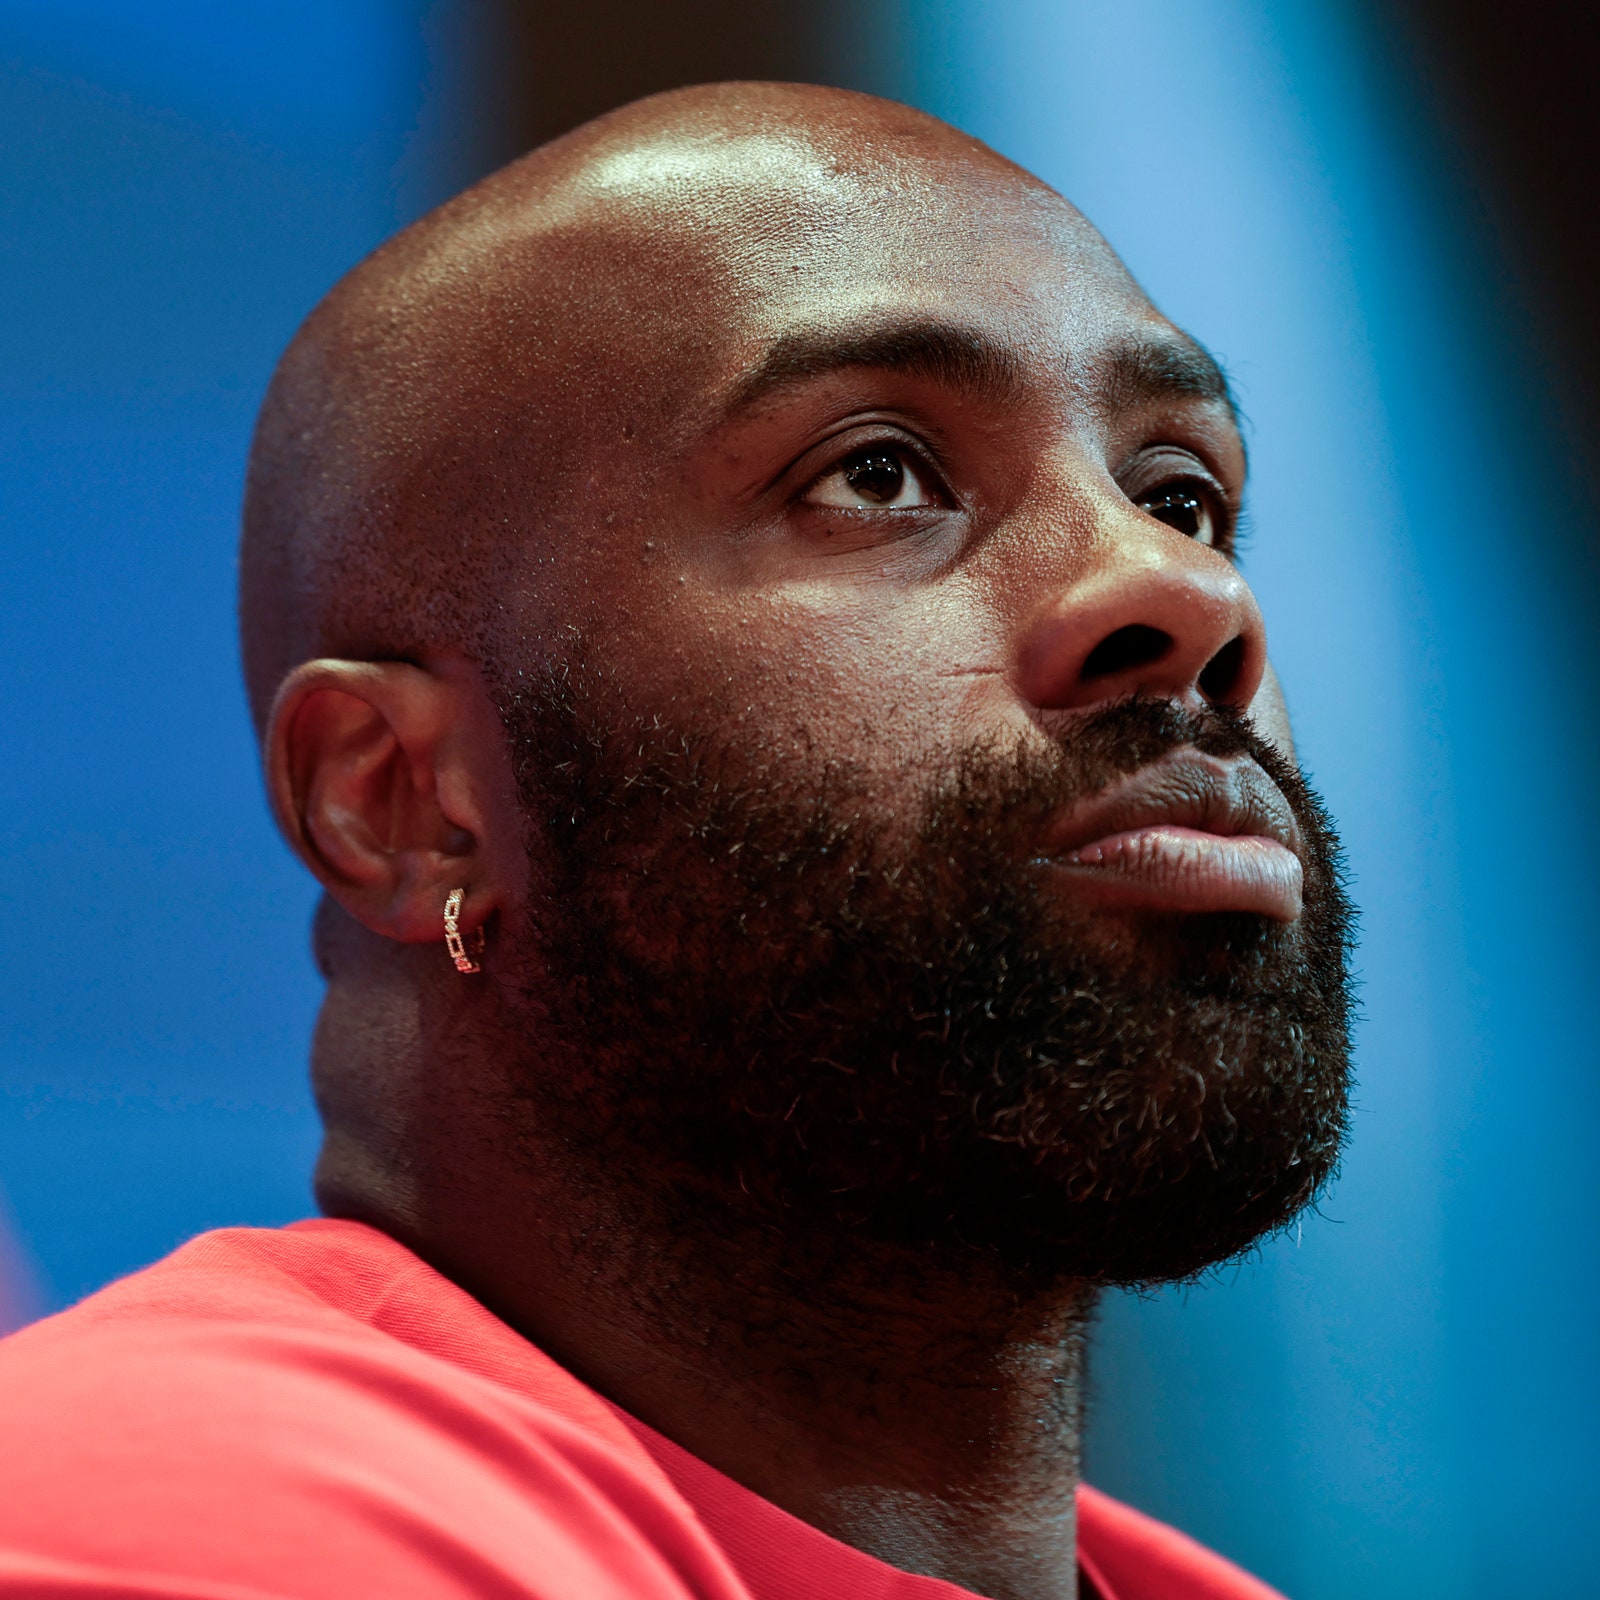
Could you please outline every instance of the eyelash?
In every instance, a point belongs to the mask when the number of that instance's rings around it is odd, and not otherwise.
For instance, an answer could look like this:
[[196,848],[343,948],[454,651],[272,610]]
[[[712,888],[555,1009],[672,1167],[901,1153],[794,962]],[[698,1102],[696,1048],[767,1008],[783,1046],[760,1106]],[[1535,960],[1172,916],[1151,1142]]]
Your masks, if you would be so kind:
[[1245,524],[1243,507],[1236,505],[1215,477],[1204,471],[1176,471],[1170,476],[1161,477],[1142,489],[1124,491],[1130,501],[1141,509],[1164,494],[1182,490],[1194,491],[1207,504],[1213,524],[1213,537],[1210,547],[1232,560],[1236,558],[1241,547]]
[[[886,433],[875,436],[869,433],[860,435],[850,434],[846,446],[834,452],[823,466],[808,477],[795,494],[800,502],[830,476],[840,471],[853,456],[875,449],[890,451],[903,456],[929,491],[951,505],[956,504],[956,497],[927,449],[898,433]],[[890,509],[855,508],[849,511],[850,515],[882,515]],[[905,515],[904,507],[893,514]]]
[[[1164,491],[1191,488],[1207,501],[1216,529],[1211,547],[1230,560],[1237,560],[1251,530],[1245,506],[1235,504],[1221,484],[1206,471],[1176,473],[1158,480],[1129,498],[1135,505],[1153,499]],[[824,465],[808,476],[795,495],[800,502],[853,456],[876,447],[902,454],[930,492],[951,506],[960,504],[929,449],[897,432],[857,434],[851,431],[844,448],[835,450]],[[831,514],[864,517],[887,515],[905,517],[909,508],[831,508]]]

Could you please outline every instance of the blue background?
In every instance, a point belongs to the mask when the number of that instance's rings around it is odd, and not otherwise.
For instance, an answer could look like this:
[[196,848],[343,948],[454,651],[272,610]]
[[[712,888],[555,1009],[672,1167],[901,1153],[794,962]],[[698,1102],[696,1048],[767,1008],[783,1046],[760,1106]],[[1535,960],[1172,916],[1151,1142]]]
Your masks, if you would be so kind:
[[[1301,1600],[1600,1592],[1595,1274],[1597,1085],[1586,979],[1596,965],[1595,744],[1585,715],[1596,587],[1591,486],[1573,479],[1547,378],[1528,355],[1529,312],[1490,250],[1446,145],[1351,7],[1306,0],[943,0],[860,11],[837,77],[896,93],[967,127],[1064,189],[1099,224],[1163,307],[1225,358],[1253,421],[1254,537],[1247,551],[1311,771],[1343,822],[1365,921],[1357,1137],[1324,1213],[1205,1286],[1109,1305],[1097,1347],[1090,1466],[1096,1481],[1222,1548]],[[207,1226],[303,1215],[316,1133],[302,1066],[318,991],[304,947],[312,893],[269,829],[238,679],[232,617],[236,512],[251,420],[276,354],[322,291],[381,238],[482,170],[475,97],[484,43],[465,10],[376,0],[241,5],[0,0],[0,717],[0,896],[10,952],[0,974],[0,1164],[10,1322],[59,1306]]]

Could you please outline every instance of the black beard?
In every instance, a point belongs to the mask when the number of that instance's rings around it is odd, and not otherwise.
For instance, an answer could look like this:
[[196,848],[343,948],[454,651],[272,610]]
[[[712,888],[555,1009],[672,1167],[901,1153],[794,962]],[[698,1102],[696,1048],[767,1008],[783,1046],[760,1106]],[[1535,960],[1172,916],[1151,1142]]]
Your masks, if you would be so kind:
[[[779,1229],[791,1244],[873,1240],[898,1252],[990,1255],[1014,1277],[1128,1285],[1183,1279],[1238,1253],[1308,1205],[1333,1174],[1347,1117],[1350,907],[1341,885],[1338,845],[1323,808],[1295,770],[1236,713],[1191,714],[1138,698],[1084,716],[1053,750],[965,749],[929,778],[919,825],[895,828],[849,769],[833,764],[801,785],[752,750],[604,717],[609,697],[564,676],[501,706],[516,749],[542,903],[524,1026],[538,1038],[519,1082],[593,1158],[719,1233],[746,1222]],[[1051,813],[1182,747],[1256,760],[1290,800],[1303,833],[1304,913],[1292,926],[1249,914],[1148,916],[1124,925],[1121,939],[1041,893],[1031,848]]]

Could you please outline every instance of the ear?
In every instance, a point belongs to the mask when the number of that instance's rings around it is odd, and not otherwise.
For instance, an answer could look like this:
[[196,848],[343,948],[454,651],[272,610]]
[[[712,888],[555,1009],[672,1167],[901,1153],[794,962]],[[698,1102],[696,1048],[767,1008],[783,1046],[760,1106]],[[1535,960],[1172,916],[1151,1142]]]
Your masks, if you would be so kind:
[[405,943],[441,940],[444,899],[458,886],[467,892],[459,922],[465,932],[479,926],[509,899],[507,842],[517,834],[514,805],[508,808],[509,766],[501,724],[476,673],[460,661],[425,667],[399,662],[363,662],[323,659],[300,665],[281,685],[270,716],[265,753],[267,783],[277,820],[293,849],[336,901],[359,922],[380,935]]

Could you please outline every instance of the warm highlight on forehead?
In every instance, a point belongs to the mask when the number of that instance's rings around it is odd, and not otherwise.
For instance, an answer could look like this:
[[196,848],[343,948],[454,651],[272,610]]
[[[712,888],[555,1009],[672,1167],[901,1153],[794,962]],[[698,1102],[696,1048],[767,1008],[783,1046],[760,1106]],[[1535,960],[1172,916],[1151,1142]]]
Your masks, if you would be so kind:
[[871,193],[876,216],[924,229],[934,207],[970,213],[1027,203],[1070,226],[1077,215],[1035,180],[964,134],[907,108],[858,94],[793,85],[729,84],[682,90],[625,107],[523,158],[404,232],[351,273],[312,314],[283,359],[263,407],[249,468],[241,559],[241,620],[246,678],[258,724],[286,673],[319,654],[362,659],[416,659],[452,647],[492,666],[508,617],[539,609],[517,605],[561,560],[584,507],[564,491],[623,430],[660,425],[687,402],[683,384],[662,384],[654,357],[679,353],[681,367],[710,341],[718,301],[773,275],[787,236],[817,238]]

